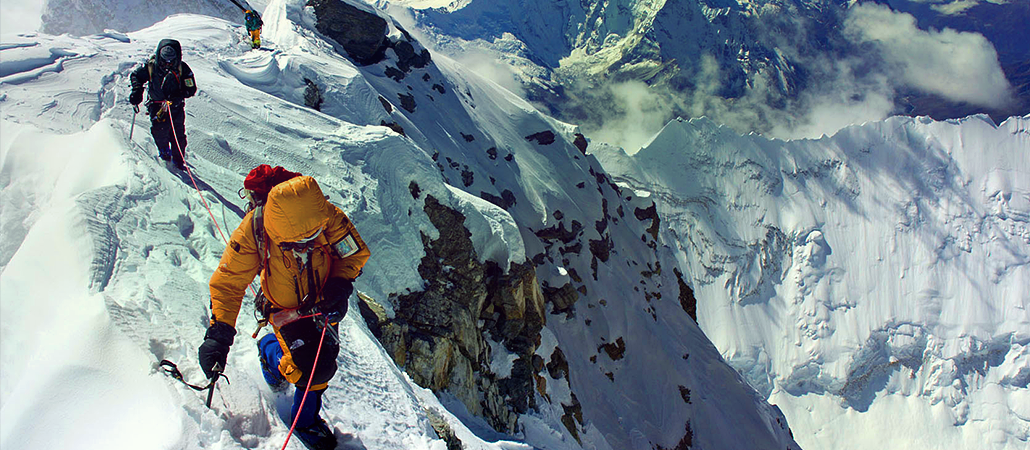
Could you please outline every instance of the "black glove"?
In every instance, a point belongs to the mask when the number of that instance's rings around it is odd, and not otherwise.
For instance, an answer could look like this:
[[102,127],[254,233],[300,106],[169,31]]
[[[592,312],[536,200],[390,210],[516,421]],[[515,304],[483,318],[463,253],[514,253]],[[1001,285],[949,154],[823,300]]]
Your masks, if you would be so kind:
[[143,91],[139,90],[137,91],[135,90],[130,93],[129,100],[132,105],[138,105],[142,102],[143,96]]
[[318,305],[320,310],[330,322],[337,322],[345,316],[349,306],[349,298],[353,292],[353,280],[337,277],[335,278],[329,278],[323,288],[323,299]]
[[215,321],[213,325],[209,327],[206,333],[204,343],[199,347],[198,354],[201,367],[204,372],[206,377],[210,380],[217,373],[224,371],[230,346],[232,345],[236,331],[233,327],[221,322]]

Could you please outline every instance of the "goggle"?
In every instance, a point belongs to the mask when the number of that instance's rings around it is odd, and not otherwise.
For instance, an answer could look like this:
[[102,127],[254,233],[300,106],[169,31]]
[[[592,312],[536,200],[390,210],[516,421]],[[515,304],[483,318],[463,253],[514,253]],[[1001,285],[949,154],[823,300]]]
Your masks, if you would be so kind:
[[321,228],[311,236],[297,241],[289,242],[283,242],[278,245],[283,252],[291,251],[298,252],[309,252],[320,245],[314,241],[321,235],[323,228]]

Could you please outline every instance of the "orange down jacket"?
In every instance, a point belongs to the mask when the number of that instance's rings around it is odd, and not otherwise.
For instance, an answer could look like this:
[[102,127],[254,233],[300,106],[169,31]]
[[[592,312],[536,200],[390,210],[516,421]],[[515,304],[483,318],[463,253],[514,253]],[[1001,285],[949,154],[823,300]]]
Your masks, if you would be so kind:
[[[309,237],[322,230],[315,242],[317,246],[311,254],[312,262],[316,275],[316,288],[319,292],[329,277],[340,277],[352,280],[358,276],[370,256],[370,252],[346,214],[326,200],[316,181],[311,176],[298,176],[277,185],[271,189],[264,207],[264,226],[267,239],[265,246],[268,258],[260,275],[264,296],[276,307],[286,309],[299,307],[301,300],[310,294],[306,270],[304,274],[290,252],[282,252],[278,243],[296,241]],[[210,280],[212,319],[234,326],[247,288],[260,269],[261,260],[255,240],[251,210],[234,232],[217,268]],[[356,248],[347,248],[346,243],[356,244]],[[312,298],[321,299],[318,291]]]

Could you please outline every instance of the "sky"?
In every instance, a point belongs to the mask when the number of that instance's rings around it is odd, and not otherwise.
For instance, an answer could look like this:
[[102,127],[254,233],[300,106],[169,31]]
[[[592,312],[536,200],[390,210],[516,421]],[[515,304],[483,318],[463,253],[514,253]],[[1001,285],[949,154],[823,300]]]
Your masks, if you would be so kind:
[[0,0],[0,8],[3,12],[0,16],[0,35],[12,33],[24,33],[37,31],[40,26],[44,0]]

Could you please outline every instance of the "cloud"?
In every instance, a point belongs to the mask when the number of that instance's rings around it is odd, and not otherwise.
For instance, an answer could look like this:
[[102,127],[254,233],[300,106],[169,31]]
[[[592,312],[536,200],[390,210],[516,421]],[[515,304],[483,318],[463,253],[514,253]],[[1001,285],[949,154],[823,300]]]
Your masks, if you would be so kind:
[[1014,98],[1013,91],[1000,66],[994,47],[983,35],[976,33],[957,32],[951,29],[923,31],[918,28],[914,17],[908,14],[892,12],[888,7],[870,3],[853,6],[845,22],[845,34],[858,44],[872,44],[890,68],[890,75],[898,80],[901,84],[955,101],[964,102],[986,107],[1003,108],[1010,105]]
[[587,131],[594,139],[621,147],[631,153],[635,153],[655,135],[673,116],[673,109],[668,100],[641,81],[631,81],[607,86],[612,102],[605,108],[598,104],[599,110],[605,113],[601,127]]
[[506,63],[502,54],[486,49],[469,46],[459,53],[449,55],[466,69],[482,77],[495,83],[520,97],[526,97],[522,83],[516,75],[515,69]]

